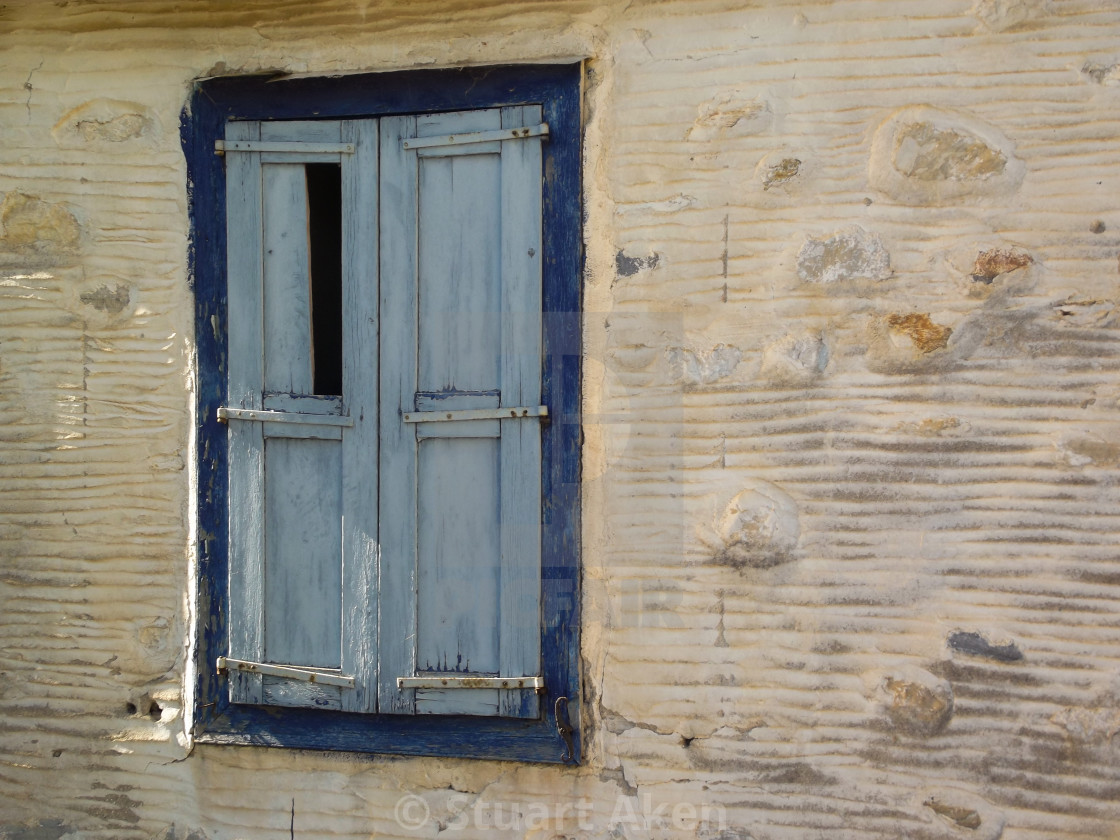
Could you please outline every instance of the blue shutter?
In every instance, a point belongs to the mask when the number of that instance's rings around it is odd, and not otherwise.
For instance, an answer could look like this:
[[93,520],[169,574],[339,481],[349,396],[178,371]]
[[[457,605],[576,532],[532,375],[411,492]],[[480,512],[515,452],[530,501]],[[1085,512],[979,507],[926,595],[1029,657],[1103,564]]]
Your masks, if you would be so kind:
[[[381,346],[383,370],[381,400],[381,640],[378,691],[381,712],[535,717],[539,710],[533,689],[398,687],[397,677],[448,677],[460,687],[471,677],[534,677],[540,675],[540,421],[534,417],[497,417],[514,408],[536,409],[541,399],[541,158],[539,137],[442,144],[406,144],[411,137],[447,137],[540,125],[540,107],[521,107],[381,119]],[[448,412],[493,410],[495,417],[446,421]]]
[[[364,689],[373,683],[375,522],[376,420],[376,344],[368,321],[376,322],[376,273],[376,124],[327,122],[231,123],[226,132],[229,300],[230,586],[229,659],[267,667],[246,674],[230,667],[230,698],[233,702],[371,711],[374,695]],[[373,343],[372,375],[366,368],[370,360],[355,351],[364,342],[347,340],[344,351],[344,396],[316,396],[312,380],[311,310],[306,167],[307,162],[341,162],[342,168],[344,223],[343,249],[346,332]],[[354,677],[355,688],[322,684],[309,677]],[[325,147],[341,147],[344,135],[353,152],[321,151]],[[250,151],[232,151],[236,141],[248,141]],[[286,666],[296,679],[268,666]]]
[[[228,354],[227,405],[244,409],[262,409],[263,390],[262,221],[262,173],[259,153],[227,154],[226,178],[227,196]],[[231,423],[228,431],[230,592],[229,655],[259,662],[263,657],[263,590],[264,528],[263,517],[264,449],[263,428],[259,423]],[[262,695],[262,677],[233,671],[229,675],[230,701],[260,704]],[[231,123],[226,129],[227,140],[259,140],[259,123]]]

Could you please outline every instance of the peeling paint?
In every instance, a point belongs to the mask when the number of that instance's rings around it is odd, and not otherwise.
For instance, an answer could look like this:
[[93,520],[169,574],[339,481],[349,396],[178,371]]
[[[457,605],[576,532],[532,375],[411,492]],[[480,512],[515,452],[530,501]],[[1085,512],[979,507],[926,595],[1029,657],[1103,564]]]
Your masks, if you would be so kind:
[[939,418],[927,418],[915,424],[904,424],[899,428],[923,436],[936,437],[955,432],[959,430],[965,430],[966,425],[960,418],[952,417],[941,417]]
[[1050,0],[978,0],[975,7],[975,13],[986,29],[996,32],[1006,32],[1037,27],[1045,17],[1051,13]]
[[104,121],[92,119],[77,122],[76,127],[83,137],[88,140],[101,139],[113,142],[121,142],[141,136],[144,132],[145,126],[143,118],[137,114],[123,114]]
[[150,109],[139,103],[112,99],[96,98],[70,110],[52,126],[52,135],[60,146],[67,148],[83,148],[92,143],[135,145],[129,141],[154,139],[159,120]]
[[881,124],[875,133],[869,163],[869,178],[874,188],[903,203],[915,205],[940,205],[971,197],[993,200],[1018,188],[1025,174],[1025,165],[1015,152],[1014,145],[999,129],[969,114],[923,106],[915,106],[899,110]]
[[1119,321],[1116,301],[1108,299],[1088,299],[1072,295],[1052,306],[1052,311],[1062,325],[1077,328],[1109,329],[1116,325]]
[[950,327],[936,323],[927,313],[892,313],[891,315],[872,317],[868,323],[868,342],[866,360],[869,369],[881,373],[896,375],[952,369],[985,338],[984,323],[967,321],[956,331]]
[[931,798],[924,804],[935,813],[947,819],[959,827],[972,830],[979,828],[982,824],[982,819],[976,810],[963,806],[956,806],[943,802],[936,798]]
[[995,248],[978,253],[973,267],[971,276],[974,281],[986,284],[991,284],[995,278],[1006,273],[1026,268],[1033,264],[1034,260],[1028,253],[1019,250]]
[[718,524],[718,531],[722,545],[713,560],[717,563],[741,570],[770,568],[793,560],[800,535],[799,512],[795,501],[779,487],[756,481],[750,488],[739,493],[727,505]]
[[772,187],[786,184],[798,176],[801,170],[802,160],[790,157],[783,159],[777,163],[767,167],[762,178],[764,190],[768,190]]
[[892,162],[896,170],[906,177],[924,181],[957,180],[983,180],[1003,173],[1007,164],[1007,158],[996,149],[992,149],[980,139],[962,131],[937,128],[930,123],[910,123],[895,136],[895,148]]
[[802,281],[813,283],[831,284],[862,280],[875,281],[887,279],[891,276],[890,256],[880,237],[856,227],[825,238],[809,238],[798,253],[797,262],[797,274]]
[[1073,738],[1082,743],[1091,746],[1103,746],[1112,747],[1116,745],[1116,735],[1120,733],[1120,703],[1113,698],[1110,706],[1100,707],[1066,707],[1050,717],[1051,722],[1061,727]]
[[951,328],[933,323],[926,313],[911,313],[906,315],[894,314],[887,317],[886,322],[893,332],[907,336],[913,344],[916,349],[922,353],[929,353],[946,347],[952,332]]
[[62,840],[62,838],[72,836],[72,829],[61,820],[53,819],[48,819],[20,825],[0,825],[0,836],[7,840]]
[[697,141],[709,141],[725,137],[741,136],[759,133],[769,126],[772,116],[770,105],[765,101],[747,96],[738,91],[726,91],[699,105],[698,116],[686,135],[688,140]]
[[953,708],[953,695],[947,682],[941,681],[940,685],[930,687],[917,682],[887,678],[883,686],[891,699],[888,708],[888,714],[897,727],[912,734],[928,737],[936,734],[945,728],[952,716]]
[[103,285],[93,291],[83,292],[80,296],[81,302],[100,310],[112,314],[118,314],[126,308],[130,301],[130,291],[128,286],[118,283],[113,291]]
[[652,253],[643,257],[630,256],[619,250],[616,255],[615,265],[618,276],[623,277],[630,277],[644,270],[652,270],[658,266],[661,258],[660,254]]
[[1115,84],[1120,83],[1120,63],[1101,63],[1093,61],[1086,61],[1081,69],[1081,73],[1085,75],[1090,81],[1096,84]]
[[990,659],[1001,662],[1015,662],[1023,659],[1023,654],[1014,642],[1008,642],[1004,644],[992,644],[981,633],[965,631],[957,631],[949,635],[947,643],[951,649],[974,656]]
[[1076,467],[1094,466],[1099,467],[1114,467],[1120,464],[1120,444],[1108,441],[1099,437],[1085,436],[1067,438],[1059,444],[1059,448],[1070,465]]
[[702,351],[678,347],[670,348],[665,352],[672,379],[690,386],[700,386],[714,383],[731,376],[742,360],[742,353],[739,348],[728,345],[718,345],[708,350]]
[[8,192],[0,206],[0,225],[3,229],[3,234],[0,238],[0,249],[18,252],[45,253],[73,252],[79,243],[80,229],[76,217],[61,204],[48,202],[37,197],[18,192]]
[[759,375],[776,382],[787,382],[794,384],[812,382],[824,372],[829,362],[830,352],[824,337],[819,331],[803,335],[788,335],[769,345],[764,350]]

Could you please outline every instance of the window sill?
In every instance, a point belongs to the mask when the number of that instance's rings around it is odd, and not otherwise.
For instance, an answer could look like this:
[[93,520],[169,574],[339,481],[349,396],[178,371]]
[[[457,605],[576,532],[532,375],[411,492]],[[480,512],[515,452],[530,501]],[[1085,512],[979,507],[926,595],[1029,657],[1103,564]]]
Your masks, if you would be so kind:
[[[579,762],[578,745],[573,758],[565,761],[567,746],[549,715],[546,719],[527,720],[465,716],[412,716],[364,715],[330,711],[270,708],[230,705],[213,716],[196,724],[195,739],[198,743],[421,756],[515,761],[536,763],[573,764]],[[573,703],[568,715],[577,720]]]

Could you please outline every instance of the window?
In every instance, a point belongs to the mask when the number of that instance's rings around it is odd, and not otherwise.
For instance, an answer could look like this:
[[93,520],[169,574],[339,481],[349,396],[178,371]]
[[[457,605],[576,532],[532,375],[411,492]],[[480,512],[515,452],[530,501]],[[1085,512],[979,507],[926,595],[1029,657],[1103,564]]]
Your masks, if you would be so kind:
[[336,79],[213,79],[199,84],[182,124],[192,195],[192,265],[196,296],[199,369],[199,620],[195,732],[201,741],[544,761],[578,760],[568,718],[578,712],[579,234],[579,66],[569,65],[365,75]]

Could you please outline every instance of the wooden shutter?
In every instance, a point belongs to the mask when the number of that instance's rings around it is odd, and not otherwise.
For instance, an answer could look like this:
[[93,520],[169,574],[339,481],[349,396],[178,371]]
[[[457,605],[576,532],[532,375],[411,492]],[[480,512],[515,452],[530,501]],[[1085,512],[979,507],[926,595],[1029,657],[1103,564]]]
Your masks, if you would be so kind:
[[383,713],[446,713],[532,717],[538,714],[537,696],[531,689],[467,688],[442,689],[398,688],[397,677],[520,677],[540,675],[540,421],[534,418],[474,419],[446,422],[405,422],[405,415],[538,406],[541,396],[541,157],[539,136],[465,143],[451,142],[408,148],[408,138],[450,136],[540,125],[540,107],[530,106],[381,119],[381,357],[381,591],[379,707]]
[[[231,123],[226,132],[228,241],[230,581],[229,658],[243,662],[287,666],[298,672],[355,678],[353,688],[230,668],[230,699],[234,702],[370,711],[375,708],[375,619],[377,391],[376,204],[377,151],[376,122]],[[325,162],[341,165],[343,262],[343,395],[316,395],[313,388],[307,164]]]

